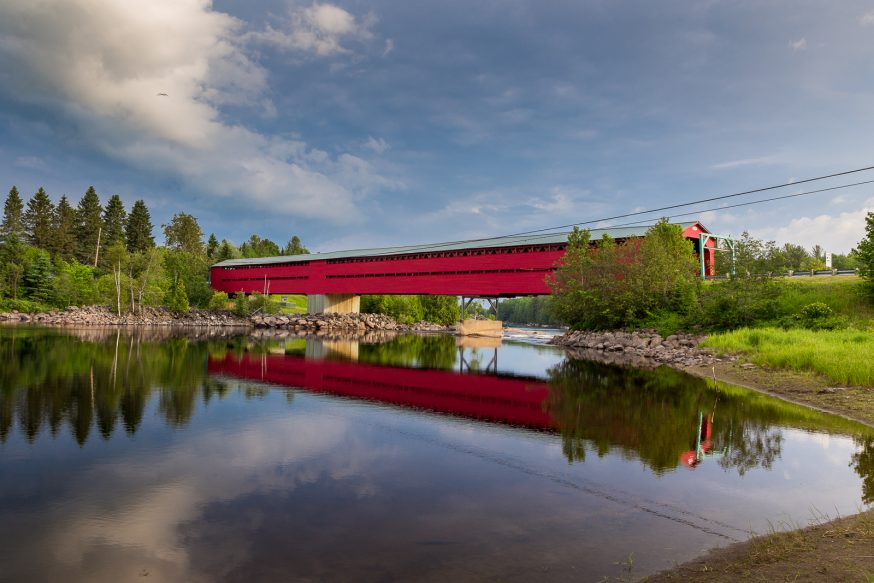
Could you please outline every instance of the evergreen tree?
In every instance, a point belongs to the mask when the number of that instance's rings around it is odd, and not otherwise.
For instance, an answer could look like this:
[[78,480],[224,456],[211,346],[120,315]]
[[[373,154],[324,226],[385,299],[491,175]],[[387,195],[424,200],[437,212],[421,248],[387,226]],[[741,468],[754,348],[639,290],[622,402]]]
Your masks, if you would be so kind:
[[216,253],[219,247],[219,243],[214,233],[211,234],[208,240],[207,247],[207,255],[211,260]]
[[127,218],[126,227],[126,241],[128,251],[133,253],[138,252],[144,252],[154,247],[153,226],[151,222],[150,214],[143,200],[137,200],[134,204],[130,213]]
[[110,197],[103,214],[103,232],[101,245],[110,246],[117,242],[125,242],[125,226],[127,215],[122,201],[119,195],[115,194]]
[[172,249],[179,250],[195,255],[203,255],[205,251],[203,243],[203,233],[195,217],[186,213],[178,213],[173,216],[170,225],[163,225],[167,246]]
[[21,240],[24,234],[23,217],[23,202],[15,185],[10,190],[4,206],[4,214],[2,224],[0,224],[0,238],[4,241],[11,237]]
[[54,289],[54,275],[52,265],[48,253],[43,252],[39,254],[35,260],[25,273],[23,281],[25,289],[32,300],[43,303],[47,303],[51,300]]
[[295,234],[288,242],[282,253],[284,255],[291,255],[308,254],[310,253],[308,249],[302,245],[301,239]]
[[27,209],[22,217],[28,242],[32,245],[48,251],[51,247],[53,231],[52,226],[54,211],[54,206],[44,189],[41,186],[27,204]]
[[102,247],[103,240],[102,233],[103,223],[102,214],[103,210],[98,196],[93,186],[90,186],[80,201],[76,212],[77,216],[77,258],[81,263],[94,264],[99,239]]
[[65,194],[61,198],[54,212],[53,221],[52,252],[67,261],[71,260],[75,257],[77,248],[76,217],[76,213],[69,203]]
[[242,257],[241,253],[237,247],[225,239],[223,239],[212,260],[216,263],[230,259],[238,259]]

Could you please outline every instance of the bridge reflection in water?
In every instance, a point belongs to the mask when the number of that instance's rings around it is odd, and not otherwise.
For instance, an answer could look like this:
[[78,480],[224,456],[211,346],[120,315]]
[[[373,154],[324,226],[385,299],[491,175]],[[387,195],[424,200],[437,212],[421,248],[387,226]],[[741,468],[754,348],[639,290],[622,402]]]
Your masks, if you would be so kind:
[[[512,348],[492,339],[456,339],[445,337],[402,337],[381,345],[313,338],[293,340],[273,346],[270,351],[230,351],[209,356],[208,374],[258,381],[308,391],[559,434],[563,451],[569,462],[582,462],[592,455],[600,457],[618,451],[630,458],[636,458],[658,475],[683,466],[693,469],[706,461],[743,474],[754,468],[770,468],[782,456],[783,430],[789,428],[846,435],[866,440],[864,451],[871,449],[871,430],[859,424],[728,385],[718,385],[666,368],[653,371],[614,367],[587,361],[561,359],[545,370],[545,378],[507,374],[496,367],[500,350],[504,367],[516,365]],[[865,500],[874,499],[874,494],[866,493]]]
[[208,365],[209,373],[265,382],[309,391],[384,403],[473,419],[507,424],[541,430],[556,430],[558,425],[545,407],[550,387],[541,379],[497,373],[497,358],[500,339],[460,339],[456,344],[458,353],[456,370],[399,367],[359,362],[359,343],[354,340],[331,341],[312,338],[307,340],[303,354],[268,353],[262,354],[245,353],[241,355],[229,353],[220,358],[210,357]]

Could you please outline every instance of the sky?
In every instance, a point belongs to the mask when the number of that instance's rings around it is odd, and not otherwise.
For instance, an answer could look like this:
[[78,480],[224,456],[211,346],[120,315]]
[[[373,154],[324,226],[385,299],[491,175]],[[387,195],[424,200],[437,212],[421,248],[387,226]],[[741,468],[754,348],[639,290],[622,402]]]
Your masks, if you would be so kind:
[[[477,238],[585,221],[601,227],[605,217],[772,185],[789,184],[769,196],[874,179],[874,171],[807,185],[790,185],[796,180],[874,165],[871,143],[874,108],[874,2],[815,0],[637,0],[341,1],[335,3],[288,0],[4,0],[0,5],[0,192],[15,184],[27,199],[42,185],[55,201],[64,193],[75,202],[93,184],[104,201],[118,193],[128,206],[144,198],[158,228],[179,211],[194,214],[205,232],[240,243],[254,233],[283,244],[296,233],[310,249],[323,251]],[[715,210],[717,202],[688,209],[713,232],[737,235],[746,229],[758,237],[846,252],[864,236],[864,214],[874,209],[874,184],[742,208]]]

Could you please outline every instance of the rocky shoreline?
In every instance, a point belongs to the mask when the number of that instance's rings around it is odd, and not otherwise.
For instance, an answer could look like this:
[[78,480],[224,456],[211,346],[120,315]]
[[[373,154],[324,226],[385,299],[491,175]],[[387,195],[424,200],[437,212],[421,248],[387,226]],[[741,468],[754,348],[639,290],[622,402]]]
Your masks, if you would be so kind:
[[163,308],[145,307],[135,314],[129,313],[120,316],[105,306],[72,306],[66,309],[32,314],[14,312],[0,313],[0,322],[54,326],[182,326],[201,327],[205,326],[224,327],[252,327],[249,319],[236,316],[232,314],[205,310],[192,310],[183,314],[175,314]]
[[375,331],[414,332],[442,332],[455,330],[454,328],[426,322],[421,322],[411,325],[404,325],[397,323],[393,317],[381,314],[353,313],[338,314],[334,313],[327,314],[273,315],[254,315],[249,320],[253,326],[261,329],[284,330],[302,333],[347,334],[355,335]]
[[[352,336],[357,337],[374,334],[413,332],[422,333],[456,332],[454,327],[422,322],[412,325],[402,325],[388,315],[359,313],[341,314],[254,315],[243,318],[227,312],[204,310],[192,310],[183,314],[176,314],[163,308],[147,307],[135,314],[118,315],[106,306],[72,306],[66,309],[34,314],[13,312],[0,314],[0,322],[62,327],[149,327],[242,329],[264,336],[273,334],[286,335]],[[551,339],[550,343],[563,347],[574,357],[616,365],[652,368],[661,365],[668,365],[678,368],[687,368],[736,359],[735,357],[718,357],[698,346],[704,337],[684,334],[664,337],[651,330],[630,331],[571,331]]]
[[644,368],[654,368],[661,365],[667,365],[678,368],[706,365],[737,359],[730,356],[720,357],[698,347],[705,337],[686,334],[672,335],[664,338],[653,330],[636,330],[634,331],[570,331],[563,335],[554,337],[549,343],[564,347],[573,357],[611,364]]
[[403,332],[441,332],[454,330],[450,327],[423,322],[412,325],[400,325],[390,316],[375,314],[255,315],[242,317],[226,312],[207,310],[194,310],[181,314],[177,314],[163,308],[147,307],[135,314],[130,313],[119,315],[106,306],[72,306],[66,309],[34,314],[14,312],[0,313],[0,323],[34,324],[61,327],[190,327],[197,328],[210,327],[273,330],[280,330],[303,334],[360,335],[376,331]]

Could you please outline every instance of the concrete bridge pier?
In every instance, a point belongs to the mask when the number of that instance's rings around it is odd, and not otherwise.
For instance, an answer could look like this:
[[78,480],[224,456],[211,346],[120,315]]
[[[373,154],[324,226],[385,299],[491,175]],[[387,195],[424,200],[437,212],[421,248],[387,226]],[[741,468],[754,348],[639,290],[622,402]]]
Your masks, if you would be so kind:
[[307,310],[309,314],[326,313],[360,313],[360,296],[353,294],[314,294],[307,296]]
[[318,359],[323,360],[328,359],[338,361],[357,362],[359,357],[359,344],[358,340],[351,339],[330,341],[315,337],[307,337],[306,342],[305,355],[307,359]]

